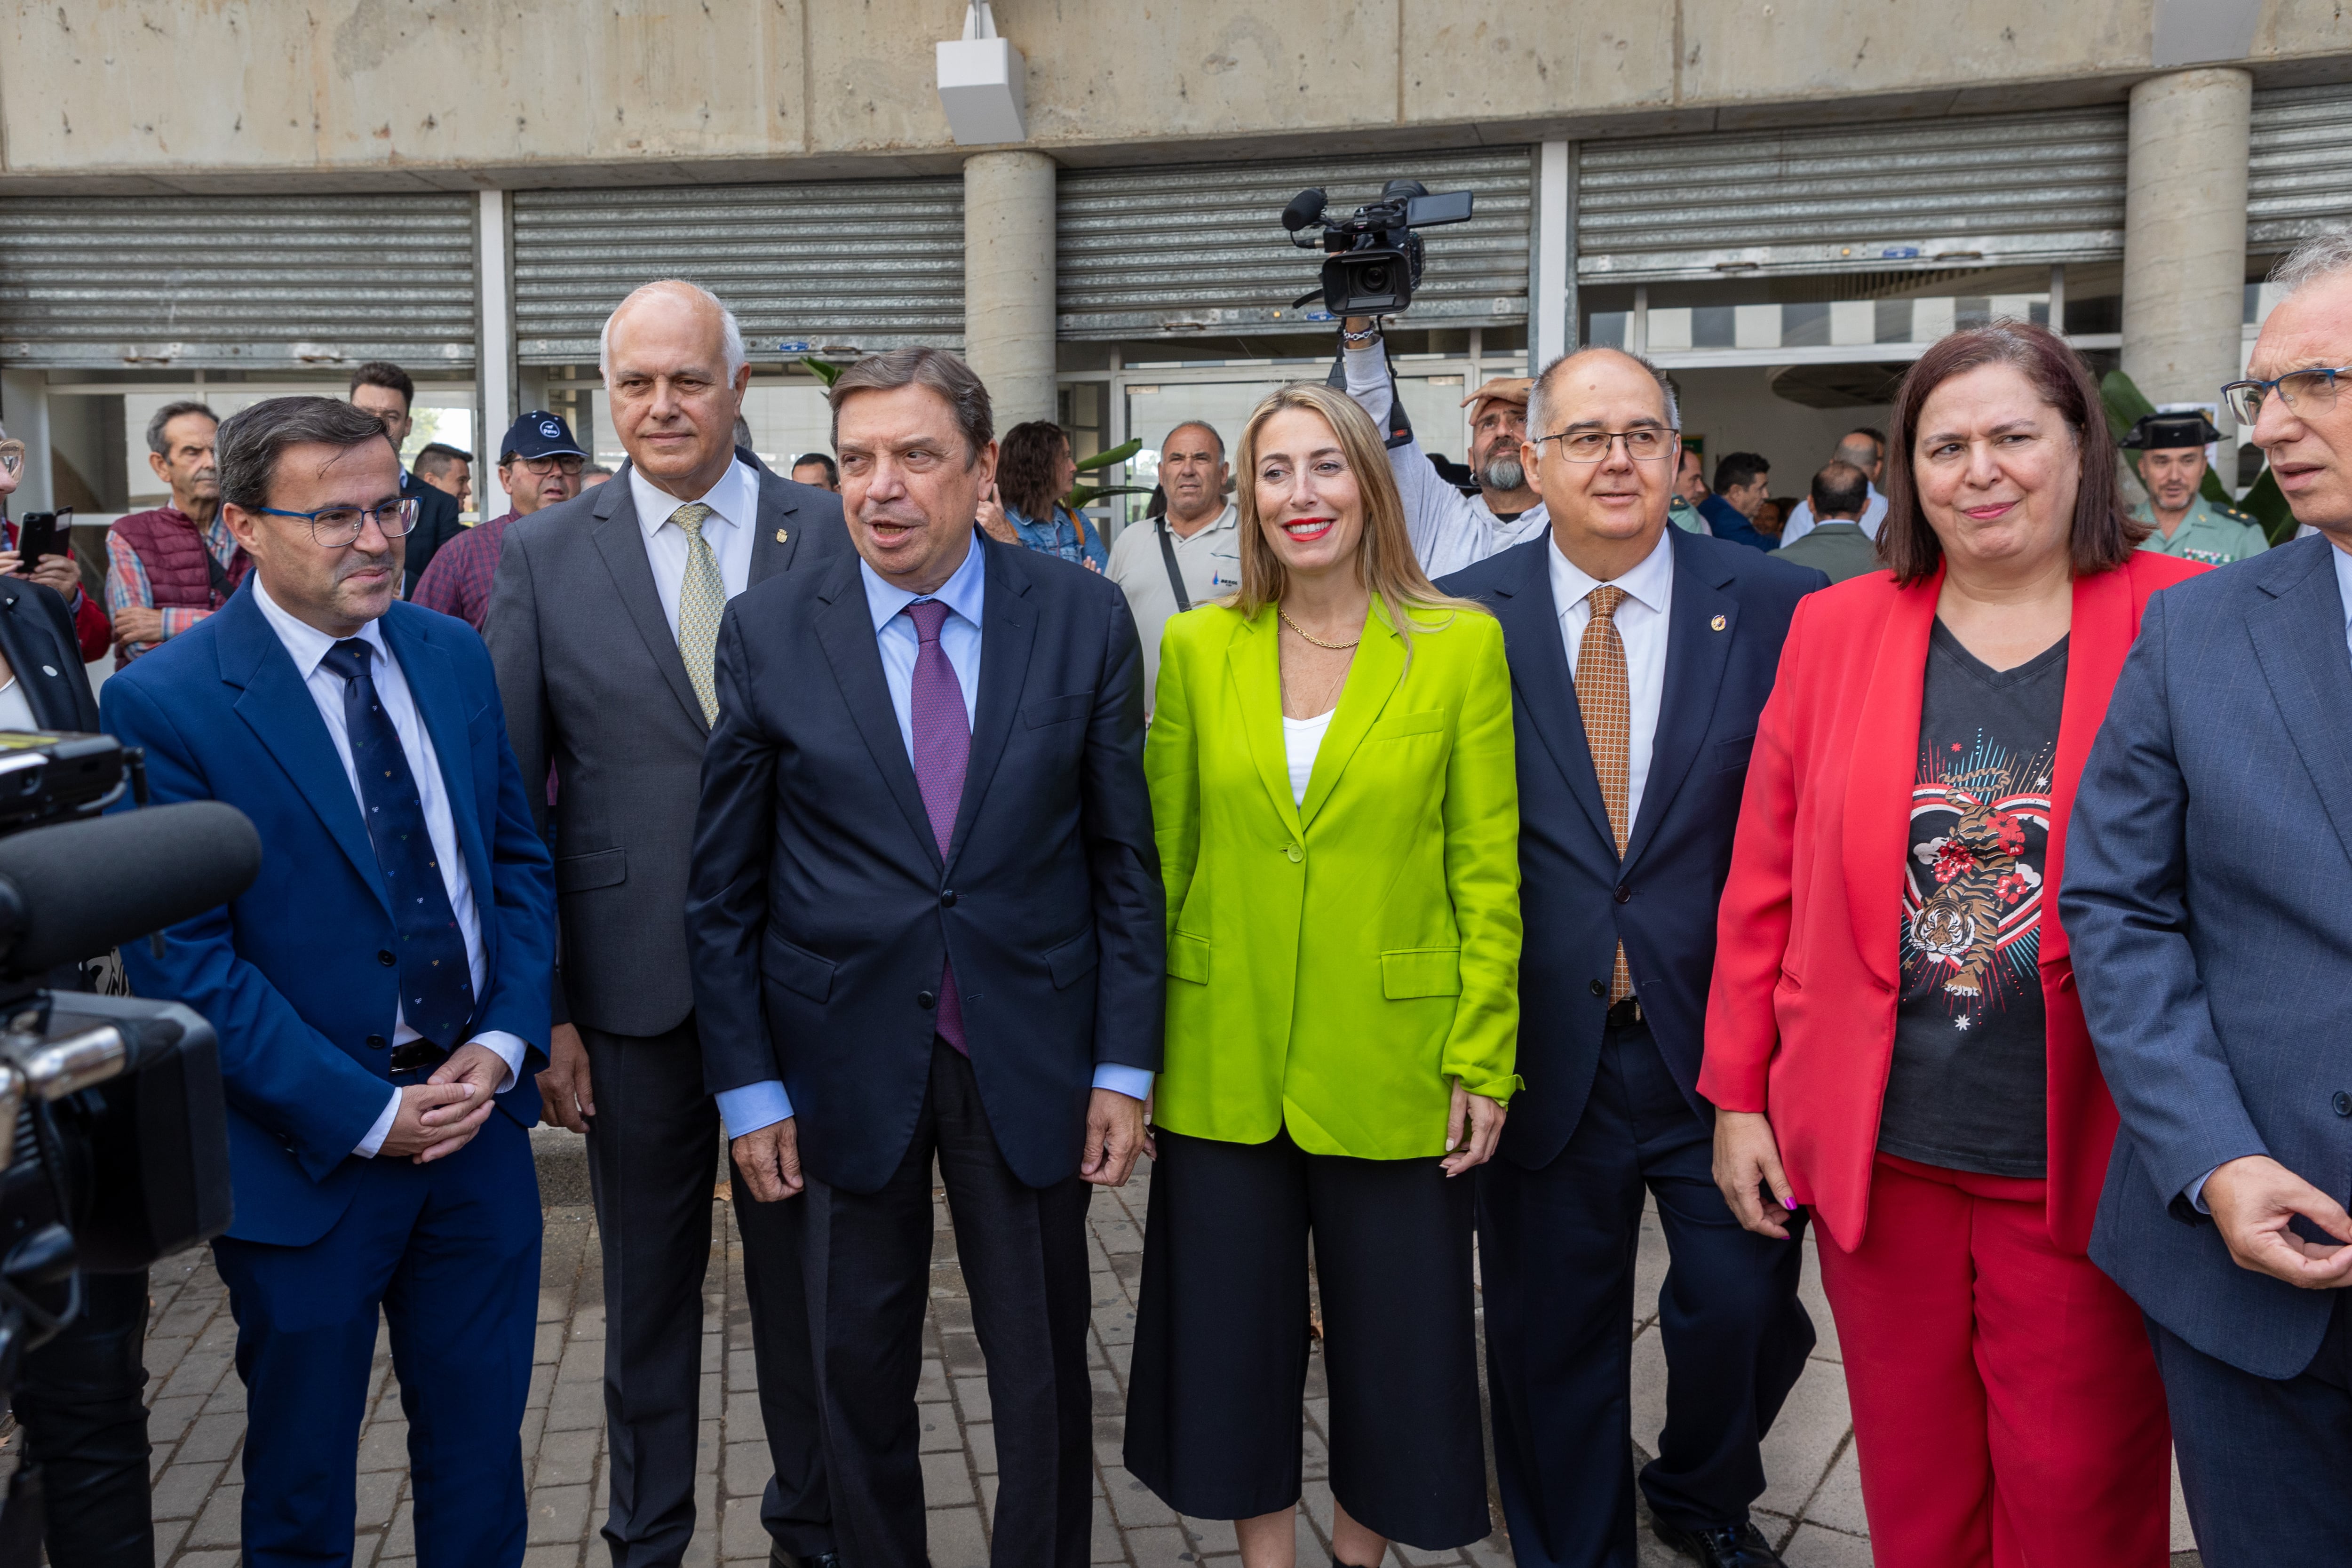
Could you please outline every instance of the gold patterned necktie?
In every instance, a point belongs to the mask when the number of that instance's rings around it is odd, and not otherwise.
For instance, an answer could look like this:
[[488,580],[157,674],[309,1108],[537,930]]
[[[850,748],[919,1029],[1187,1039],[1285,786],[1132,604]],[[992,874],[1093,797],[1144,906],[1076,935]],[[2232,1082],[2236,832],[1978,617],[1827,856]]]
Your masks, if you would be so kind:
[[715,723],[718,711],[714,668],[716,642],[726,600],[724,583],[712,549],[701,530],[715,509],[698,502],[680,505],[668,519],[688,535],[688,554],[678,602],[677,647],[708,723]]
[[[1609,819],[1616,850],[1622,860],[1628,842],[1631,716],[1630,679],[1623,642],[1613,619],[1614,611],[1627,595],[1622,588],[1605,584],[1594,587],[1588,595],[1591,616],[1580,642],[1574,682],[1578,703]],[[1634,993],[1622,942],[1615,953],[1608,999],[1612,1005]]]

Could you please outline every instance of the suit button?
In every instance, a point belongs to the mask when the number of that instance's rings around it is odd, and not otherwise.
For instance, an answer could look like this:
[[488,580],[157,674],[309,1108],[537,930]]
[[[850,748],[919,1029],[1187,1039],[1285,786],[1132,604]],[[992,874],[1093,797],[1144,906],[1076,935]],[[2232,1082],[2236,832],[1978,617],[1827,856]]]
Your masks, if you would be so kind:
[[951,908],[957,903],[957,896],[953,890],[950,889],[941,891],[940,901],[942,907]]
[[1599,979],[1593,979],[1589,984],[1589,988],[1591,994],[1596,997],[1605,997],[1608,988],[1605,983]]
[[1295,843],[1286,846],[1285,852],[1287,859],[1295,864],[1303,862],[1303,848]]
[[366,1044],[369,1048],[374,1050],[383,1050],[388,1048],[389,1043],[385,1037],[380,1035],[372,1035],[366,1037]]
[[2352,1116],[2352,1093],[2338,1089],[2332,1097],[2332,1106],[2337,1116]]
[[394,953],[388,950],[380,950],[376,956],[379,963],[384,966],[394,966],[397,961]]
[[918,1006],[924,1010],[930,1010],[935,1007],[937,1000],[935,994],[929,990],[920,990],[916,994],[915,1000]]
[[1633,892],[1630,886],[1621,885],[1614,889],[1613,896],[1616,902],[1622,904],[1629,903],[1633,896]]

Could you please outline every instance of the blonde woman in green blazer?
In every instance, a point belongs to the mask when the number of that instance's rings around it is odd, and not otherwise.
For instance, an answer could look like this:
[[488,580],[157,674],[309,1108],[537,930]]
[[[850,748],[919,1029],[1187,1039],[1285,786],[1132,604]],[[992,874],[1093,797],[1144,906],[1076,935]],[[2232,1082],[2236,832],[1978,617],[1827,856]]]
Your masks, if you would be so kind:
[[1128,1468],[1183,1515],[1234,1520],[1246,1568],[1291,1568],[1301,1479],[1301,1403],[1309,1342],[1307,1243],[1314,1242],[1328,1386],[1334,1561],[1370,1568],[1394,1540],[1433,1551],[1464,1545],[1489,1533],[1474,1346],[1471,1169],[1492,1155],[1516,1078],[1518,833],[1510,689],[1500,626],[1476,606],[1441,595],[1417,566],[1378,431],[1352,401],[1322,386],[1291,385],[1260,404],[1238,443],[1242,591],[1168,622],[1146,758],[1169,907],[1167,1047],[1155,1095],[1157,1143],[1125,1448]]

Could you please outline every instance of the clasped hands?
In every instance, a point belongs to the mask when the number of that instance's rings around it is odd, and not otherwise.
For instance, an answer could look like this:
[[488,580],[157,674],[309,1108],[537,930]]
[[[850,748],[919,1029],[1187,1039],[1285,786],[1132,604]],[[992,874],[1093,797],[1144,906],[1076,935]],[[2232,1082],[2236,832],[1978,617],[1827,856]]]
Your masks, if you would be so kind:
[[378,1158],[405,1157],[417,1163],[430,1163],[454,1153],[471,1141],[494,1109],[494,1096],[508,1073],[507,1062],[486,1046],[470,1042],[450,1055],[424,1083],[403,1086],[394,1124],[378,1149]]

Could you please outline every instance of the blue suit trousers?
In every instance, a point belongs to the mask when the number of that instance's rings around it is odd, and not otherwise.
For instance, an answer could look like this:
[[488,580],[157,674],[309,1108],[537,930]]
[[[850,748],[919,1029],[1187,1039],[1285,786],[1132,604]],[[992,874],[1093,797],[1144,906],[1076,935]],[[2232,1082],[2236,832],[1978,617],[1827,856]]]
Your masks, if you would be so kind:
[[213,1245],[238,1329],[235,1363],[248,1394],[242,1522],[245,1562],[256,1568],[314,1568],[352,1562],[356,1458],[381,1306],[406,1419],[419,1568],[514,1568],[523,1557],[527,1524],[520,1437],[532,1364],[541,1231],[538,1188],[527,1132],[509,1116],[495,1110],[465,1149],[427,1165],[393,1158],[362,1162],[359,1191],[340,1220],[314,1244],[290,1247],[220,1237]]

